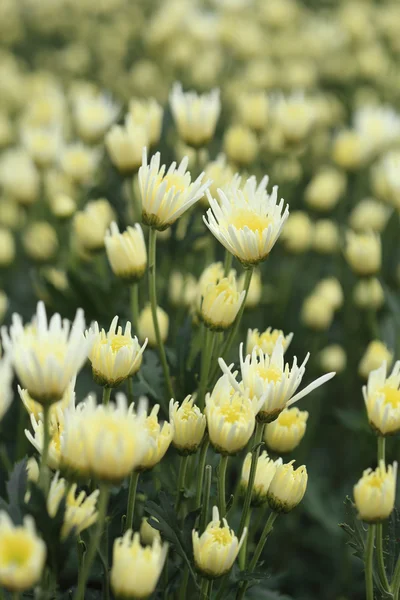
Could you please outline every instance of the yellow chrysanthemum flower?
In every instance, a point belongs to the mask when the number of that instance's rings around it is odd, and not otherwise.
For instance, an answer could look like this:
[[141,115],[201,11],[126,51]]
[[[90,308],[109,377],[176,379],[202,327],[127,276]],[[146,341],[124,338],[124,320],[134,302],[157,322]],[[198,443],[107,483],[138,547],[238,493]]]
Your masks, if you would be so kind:
[[306,426],[308,415],[308,411],[301,411],[296,407],[283,410],[275,421],[266,425],[264,435],[264,439],[269,449],[278,453],[285,453],[290,452],[296,448],[304,436],[306,430]]
[[158,420],[158,414],[161,406],[157,404],[152,409],[148,417],[147,415],[147,411],[142,411],[139,405],[139,412],[144,419],[143,426],[151,442],[146,453],[141,459],[135,470],[148,470],[152,468],[161,461],[168,449],[173,437],[173,426],[167,420],[161,425]]
[[293,467],[294,460],[289,463],[279,465],[269,487],[267,495],[268,502],[272,510],[285,513],[289,512],[297,506],[303,498],[306,490],[308,478],[306,467],[304,465],[299,467],[295,470]]
[[[264,504],[267,500],[267,495],[270,484],[275,474],[277,467],[282,464],[282,459],[279,458],[275,461],[268,457],[267,451],[263,451],[261,455],[258,457],[252,495],[252,505],[257,506]],[[243,463],[240,482],[242,489],[246,490],[248,486],[252,459],[252,453],[249,451]]]
[[182,454],[190,454],[196,452],[204,436],[206,425],[206,418],[198,406],[194,403],[194,399],[189,394],[181,404],[171,399],[169,407],[170,421],[173,427],[173,434],[172,443]]
[[367,469],[363,472],[363,476],[354,487],[354,497],[359,516],[364,521],[370,523],[374,523],[382,521],[389,517],[394,507],[396,487],[397,469],[397,461],[386,467],[382,459],[375,470]]

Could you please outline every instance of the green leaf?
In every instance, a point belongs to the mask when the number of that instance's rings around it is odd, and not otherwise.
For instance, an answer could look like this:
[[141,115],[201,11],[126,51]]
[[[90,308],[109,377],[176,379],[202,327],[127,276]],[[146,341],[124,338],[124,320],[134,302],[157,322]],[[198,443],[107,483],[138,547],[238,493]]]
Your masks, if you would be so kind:
[[24,459],[16,463],[10,476],[9,480],[6,485],[6,489],[8,497],[8,507],[7,511],[12,519],[14,523],[18,524],[22,523],[23,510],[24,506],[24,500],[27,489],[27,483],[28,479],[27,474],[27,460],[25,457]]
[[358,518],[356,509],[354,504],[349,497],[346,497],[345,503],[346,522],[339,525],[349,538],[348,543],[354,555],[364,561],[365,547],[365,530],[363,526],[362,521]]
[[145,351],[142,364],[137,380],[133,384],[133,388],[135,397],[142,395],[149,395],[158,401],[162,401],[164,397],[164,380],[162,366],[156,353],[150,349]]

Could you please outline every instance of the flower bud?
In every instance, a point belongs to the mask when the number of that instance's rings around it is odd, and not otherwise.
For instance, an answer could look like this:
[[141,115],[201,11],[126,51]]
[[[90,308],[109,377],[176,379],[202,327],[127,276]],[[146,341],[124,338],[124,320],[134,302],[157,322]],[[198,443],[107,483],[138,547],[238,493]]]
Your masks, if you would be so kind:
[[70,145],[65,148],[61,156],[61,166],[65,174],[74,182],[78,184],[88,184],[92,180],[99,161],[99,155],[96,149],[89,148],[80,143],[76,143]]
[[118,113],[118,107],[108,98],[104,95],[96,95],[89,93],[81,93],[75,99],[73,108],[75,125],[80,138],[89,144],[99,142],[113,122],[116,118]]
[[293,451],[299,444],[304,436],[306,429],[306,425],[309,415],[307,411],[301,411],[296,407],[285,409],[281,412],[276,420],[266,425],[264,435],[264,440],[270,450],[281,454]]
[[56,161],[58,157],[61,145],[61,138],[60,133],[57,129],[33,127],[23,129],[22,134],[22,141],[28,153],[32,159],[39,168],[46,168]]
[[346,353],[342,346],[338,344],[333,344],[325,347],[319,354],[319,363],[322,371],[326,372],[330,372],[335,371],[337,374],[345,370],[347,362],[347,358]]
[[344,193],[346,186],[346,178],[343,173],[333,168],[326,168],[316,174],[306,188],[305,193],[305,203],[311,208],[323,212],[329,211],[335,207],[339,199]]
[[342,288],[339,281],[334,277],[327,277],[319,282],[315,288],[314,293],[315,294],[325,299],[327,303],[331,306],[333,310],[337,310],[343,305],[343,301],[344,297]]
[[50,198],[50,205],[51,211],[53,215],[60,219],[68,219],[75,213],[76,209],[76,202],[71,197],[67,195],[62,193],[58,193],[57,195]]
[[189,394],[180,405],[171,398],[169,409],[170,421],[173,427],[173,435],[172,444],[180,453],[185,455],[195,453],[203,440],[206,426],[206,418],[199,408],[194,402],[194,400]]
[[356,131],[350,130],[346,130],[339,133],[333,142],[332,155],[333,160],[338,166],[350,171],[358,169],[364,161],[364,155],[362,139]]
[[139,531],[142,544],[146,546],[151,546],[156,539],[161,543],[161,536],[159,531],[150,525],[149,520],[143,516],[141,523],[140,529]]
[[390,215],[390,209],[372,198],[366,198],[358,203],[351,212],[349,219],[349,224],[356,232],[366,232],[373,231],[379,233],[383,231]]
[[238,108],[239,118],[244,125],[247,126],[256,131],[262,131],[266,126],[268,121],[269,107],[268,96],[263,92],[244,93],[239,99]]
[[281,239],[286,250],[291,253],[298,254],[305,252],[310,248],[313,238],[313,225],[307,213],[303,211],[293,211],[290,215],[281,234]]
[[207,327],[216,331],[222,331],[229,328],[235,320],[245,296],[245,291],[239,293],[237,284],[234,274],[222,279],[216,284],[209,284],[204,295],[200,300],[201,304],[200,310],[202,319]]
[[[148,339],[148,343],[150,347],[157,347],[157,341],[154,326],[151,307],[148,303],[140,314],[138,324],[138,331],[139,339],[143,340]],[[159,306],[157,308],[157,317],[160,331],[160,335],[163,342],[167,341],[169,326],[169,318],[167,313]]]
[[90,202],[85,206],[84,210],[77,212],[74,217],[73,224],[74,232],[79,246],[88,252],[96,252],[100,250],[104,247],[106,231],[115,217],[113,209],[106,199],[101,198]]
[[4,228],[0,228],[0,267],[6,267],[10,265],[13,261],[15,256],[15,245],[14,238],[12,234],[9,230]]
[[[267,495],[270,484],[276,472],[277,467],[282,464],[282,459],[279,458],[275,461],[268,457],[267,452],[263,451],[261,455],[258,457],[252,495],[251,501],[253,506],[259,506],[267,502]],[[241,479],[240,484],[243,491],[246,491],[248,486],[252,459],[252,454],[250,451],[244,460],[241,475]]]
[[19,204],[27,206],[32,204],[37,201],[39,193],[40,183],[39,173],[30,157],[25,151],[18,149],[7,150],[1,157],[0,166],[0,183],[5,194],[16,200]]
[[253,162],[256,156],[258,148],[258,143],[256,135],[251,130],[244,126],[240,125],[233,125],[226,130],[224,137],[224,149],[229,159],[233,162],[241,166],[246,166]]
[[135,470],[142,471],[149,470],[151,469],[162,460],[168,449],[172,440],[173,434],[173,426],[167,421],[163,422],[161,426],[158,420],[158,416],[160,405],[156,404],[152,409],[149,416],[147,416],[147,411],[144,413],[146,417],[144,421],[144,428],[150,441],[149,447],[146,453],[142,458]]
[[210,579],[214,579],[222,576],[230,571],[247,534],[247,528],[245,528],[240,541],[229,527],[227,520],[224,518],[221,525],[218,508],[214,505],[212,515],[212,519],[201,536],[197,531],[193,530],[192,536],[194,559],[196,567],[202,575]]
[[129,114],[135,123],[144,127],[145,127],[149,141],[150,146],[153,146],[158,143],[161,135],[163,115],[163,107],[153,98],[142,100],[144,99],[133,98],[129,103]]
[[50,224],[45,221],[38,221],[29,225],[26,231],[24,232],[22,241],[26,254],[33,260],[39,262],[46,262],[51,260],[56,255],[58,248],[58,239],[56,231]]
[[367,379],[370,372],[379,368],[385,361],[388,367],[392,364],[393,358],[393,353],[389,351],[385,344],[378,340],[373,340],[368,345],[359,365],[359,373],[363,378]]
[[294,509],[300,502],[303,498],[306,490],[308,478],[306,467],[303,465],[294,470],[293,465],[294,461],[291,461],[290,463],[279,465],[269,487],[267,497],[270,508],[276,512],[282,512],[287,513]]
[[105,136],[105,144],[111,160],[115,167],[123,174],[130,174],[135,172],[141,164],[143,148],[148,145],[148,134],[146,128],[142,125],[135,123],[129,114],[125,121],[125,127],[114,125]]
[[208,93],[198,95],[195,91],[183,92],[181,83],[175,83],[169,98],[172,113],[179,135],[184,142],[191,146],[197,147],[201,147],[213,138],[217,122],[221,109],[220,94],[219,89],[215,89]]
[[145,273],[147,266],[147,253],[143,233],[141,226],[137,224],[133,227],[128,226],[126,231],[120,233],[116,223],[112,222],[109,229],[106,233],[104,241],[108,260],[114,274],[124,280],[131,283],[139,280]]
[[369,523],[375,523],[383,521],[389,517],[394,507],[396,487],[397,469],[397,461],[386,467],[384,461],[380,459],[378,467],[374,471],[370,468],[365,470],[362,477],[354,487],[354,498],[360,519]]
[[197,282],[194,276],[190,274],[183,274],[178,271],[174,271],[170,274],[169,283],[169,299],[172,305],[177,307],[181,306],[186,308],[190,308],[194,305],[197,295]]
[[351,268],[356,274],[362,276],[373,275],[380,271],[382,256],[380,236],[371,232],[358,234],[352,231],[347,231],[346,240],[345,256]]
[[323,331],[329,328],[332,322],[334,314],[333,308],[326,300],[323,296],[314,293],[306,298],[303,303],[301,313],[301,319],[304,325],[316,331]]
[[[212,197],[218,197],[217,189],[222,189],[229,184],[234,176],[234,172],[231,166],[227,164],[226,157],[222,152],[214,161],[208,163],[205,167],[204,171],[206,180],[211,180],[212,182],[209,188]],[[200,203],[207,208],[210,206],[206,195],[201,198]]]
[[314,230],[313,249],[320,254],[332,254],[338,251],[339,245],[339,233],[337,224],[333,221],[328,219],[322,219],[314,222]]
[[363,279],[357,282],[353,292],[353,298],[356,306],[363,309],[378,310],[383,306],[385,299],[384,291],[381,284],[377,278],[371,278],[369,279]]

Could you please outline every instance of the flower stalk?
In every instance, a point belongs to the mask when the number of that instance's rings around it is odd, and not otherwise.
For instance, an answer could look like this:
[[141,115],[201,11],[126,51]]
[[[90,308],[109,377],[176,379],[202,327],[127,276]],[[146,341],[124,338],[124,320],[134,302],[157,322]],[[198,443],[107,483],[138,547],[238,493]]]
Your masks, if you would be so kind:
[[227,455],[221,455],[220,458],[218,477],[218,506],[221,519],[224,518],[226,514],[226,472],[229,456]]
[[133,525],[134,512],[138,480],[139,480],[140,472],[138,471],[132,471],[130,478],[129,488],[127,510],[127,514],[125,530],[132,529]]
[[132,323],[134,330],[137,334],[138,329],[139,311],[139,294],[138,283],[136,282],[131,285],[130,290],[131,311],[132,319]]
[[205,396],[207,389],[208,379],[211,361],[213,353],[215,338],[215,333],[206,327],[205,326],[204,335],[204,342],[201,367],[201,371],[199,389],[198,402],[198,406],[202,409],[204,408],[204,404]]
[[209,444],[209,440],[207,434],[206,434],[203,441],[201,448],[198,466],[198,477],[196,491],[196,497],[195,508],[199,508],[201,504],[201,498],[203,487],[203,481],[208,448]]
[[365,576],[366,596],[366,600],[374,600],[373,581],[373,556],[374,546],[375,532],[376,526],[372,524],[368,526],[367,542],[365,556]]
[[40,468],[39,477],[39,486],[47,496],[48,486],[48,475],[47,464],[49,452],[49,448],[51,439],[50,432],[50,405],[46,404],[43,407],[43,447],[42,451]]
[[250,511],[251,501],[257,467],[257,464],[260,453],[260,443],[263,437],[264,424],[257,421],[254,439],[255,448],[253,449],[252,454],[251,464],[248,484],[245,496],[244,504],[239,528],[238,537],[240,538],[244,530],[246,524],[248,512]]
[[[376,545],[377,561],[378,573],[381,584],[385,591],[390,592],[390,587],[386,572],[384,560],[383,547],[383,523],[376,523]],[[377,451],[378,465],[381,460],[383,460],[385,464],[385,436],[378,436],[378,440],[377,445],[378,449]]]

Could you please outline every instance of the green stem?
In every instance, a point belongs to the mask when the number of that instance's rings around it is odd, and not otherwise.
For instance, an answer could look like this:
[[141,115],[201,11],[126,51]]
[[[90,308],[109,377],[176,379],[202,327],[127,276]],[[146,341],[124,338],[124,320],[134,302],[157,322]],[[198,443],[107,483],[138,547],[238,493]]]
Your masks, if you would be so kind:
[[248,510],[245,526],[247,529],[247,534],[245,538],[239,553],[239,566],[241,570],[244,570],[246,565],[247,550],[249,537],[249,528],[251,516],[251,506],[249,512]]
[[107,509],[110,492],[109,486],[105,484],[100,484],[100,493],[98,505],[98,516],[94,531],[90,541],[86,555],[85,555],[82,568],[79,574],[78,586],[74,596],[74,600],[84,600],[87,581],[89,577],[91,569],[97,550],[99,547],[105,519],[107,513]]
[[226,493],[225,489],[226,477],[226,472],[229,456],[227,455],[221,455],[220,458],[218,477],[218,499],[220,518],[224,518],[226,514]]
[[5,469],[7,473],[11,473],[13,466],[8,456],[7,450],[4,444],[0,444],[0,463],[2,463],[4,468]]
[[200,595],[200,599],[202,600],[206,600],[209,598],[209,594],[210,582],[208,579],[204,578],[203,578],[201,586]]
[[201,449],[200,454],[198,466],[198,476],[196,492],[196,497],[195,508],[199,508],[201,504],[201,496],[203,488],[203,482],[205,465],[209,443],[208,435],[206,434],[203,440]]
[[21,460],[25,456],[26,452],[26,441],[25,430],[28,418],[28,413],[24,405],[20,401],[19,406],[18,429],[17,436],[16,461]]
[[139,294],[138,283],[135,282],[131,285],[130,292],[131,308],[132,324],[134,332],[137,334],[138,329],[139,309]]
[[211,465],[207,465],[205,468],[204,498],[201,514],[200,523],[200,532],[203,533],[208,523],[209,504],[211,491],[212,469]]
[[133,525],[134,513],[136,496],[137,486],[140,474],[141,473],[137,471],[132,471],[130,478],[129,488],[127,510],[127,517],[125,526],[125,530],[132,529]]
[[104,555],[102,549],[98,547],[97,553],[99,557],[103,567],[103,594],[102,596],[103,600],[109,600],[110,596],[110,583],[108,561],[108,524],[106,519],[104,531]]
[[12,594],[12,600],[20,600],[21,597],[20,592],[16,591],[15,590]]
[[204,408],[204,402],[205,396],[207,389],[208,378],[215,340],[215,336],[214,332],[205,327],[204,334],[204,342],[201,367],[201,371],[199,388],[199,392],[197,402],[198,405],[201,410]]
[[175,508],[178,511],[181,505],[184,490],[185,486],[185,479],[188,462],[189,456],[181,456],[180,459],[179,473],[178,478],[177,495]]
[[164,345],[161,337],[157,315],[156,277],[156,237],[157,231],[150,227],[149,236],[149,259],[148,268],[149,292],[151,307],[153,322],[160,358],[167,387],[169,399],[174,398],[174,393],[171,381]]
[[187,588],[189,577],[189,570],[187,566],[186,566],[184,570],[183,579],[182,577],[182,582],[179,593],[179,600],[187,600]]
[[[381,584],[385,591],[390,592],[390,587],[387,576],[385,566],[384,560],[383,545],[383,523],[377,523],[376,528],[376,545],[377,561],[378,573]],[[385,464],[385,436],[378,436],[377,451],[378,465],[381,460],[383,460]]]
[[400,553],[399,555],[396,564],[391,585],[392,591],[393,589],[393,596],[394,600],[399,600],[400,584]]
[[366,600],[374,600],[373,583],[373,553],[374,549],[375,525],[372,524],[368,526],[367,542],[365,554],[365,576],[366,596]]
[[127,379],[128,393],[128,398],[129,404],[132,404],[134,401],[133,381],[133,380],[132,376]]
[[47,496],[48,480],[48,469],[47,464],[48,460],[49,448],[51,439],[50,432],[50,405],[43,405],[43,446],[41,456],[41,460],[39,476],[39,486]]
[[240,539],[245,527],[246,522],[248,513],[250,509],[253,490],[257,466],[258,459],[260,454],[260,447],[259,445],[263,437],[264,424],[257,421],[255,434],[254,439],[254,445],[257,446],[252,452],[251,464],[248,483],[246,492],[242,514],[239,528],[238,537]]
[[227,250],[225,250],[224,269],[224,275],[226,278],[229,274],[232,264],[233,257],[232,253]]
[[[261,555],[267,539],[273,528],[273,525],[278,515],[278,513],[271,512],[265,526],[259,541],[256,548],[248,569],[249,573],[253,572]],[[241,600],[244,598],[248,585],[247,581],[239,588],[236,600]]]
[[104,387],[103,390],[102,400],[102,404],[105,406],[108,405],[110,398],[111,392],[111,388],[107,387]]
[[[254,267],[249,267],[245,272],[245,278],[244,287],[245,295],[242,303],[234,323],[224,344],[220,353],[220,357],[223,357],[227,355],[237,334],[244,310],[247,297],[252,277],[254,271]],[[219,367],[218,362],[211,376],[211,381],[214,380],[218,372]]]

